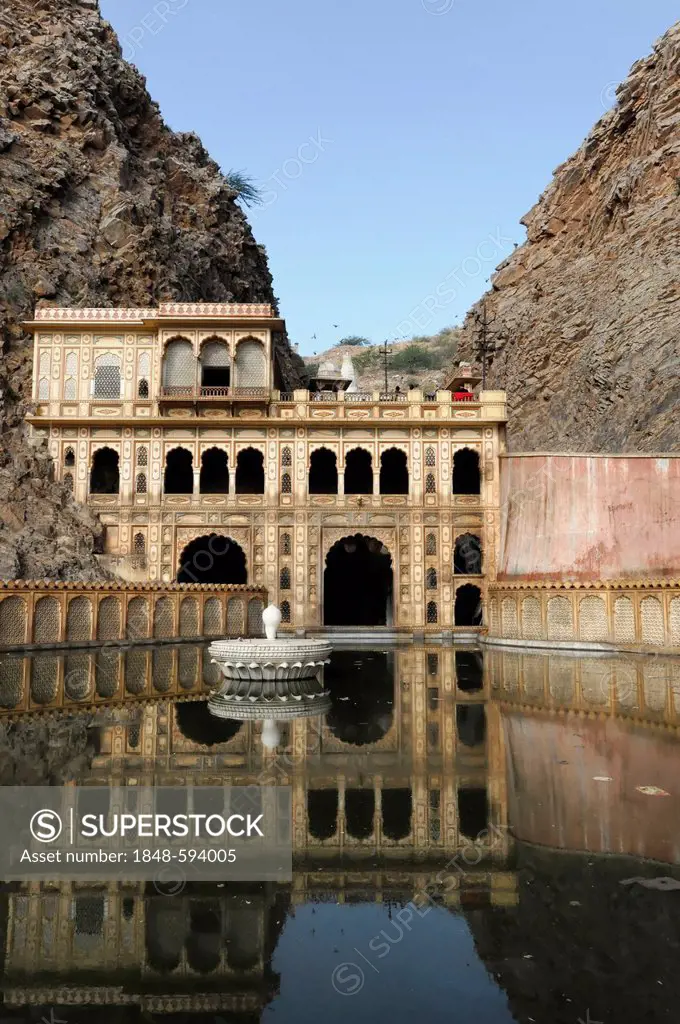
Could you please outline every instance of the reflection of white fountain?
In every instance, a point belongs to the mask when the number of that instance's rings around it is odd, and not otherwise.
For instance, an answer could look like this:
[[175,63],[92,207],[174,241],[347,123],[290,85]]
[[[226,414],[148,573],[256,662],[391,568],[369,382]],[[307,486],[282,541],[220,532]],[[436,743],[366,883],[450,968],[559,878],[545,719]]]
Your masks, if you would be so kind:
[[275,722],[326,714],[332,705],[323,683],[323,668],[328,662],[332,647],[325,641],[293,638],[276,638],[276,632],[282,618],[279,609],[270,604],[262,615],[267,639],[245,639],[217,641],[210,645],[211,660],[218,665],[223,677],[222,686],[211,692],[208,705],[211,713],[217,717],[240,720],[264,720],[262,742],[268,749],[278,745],[279,733]]

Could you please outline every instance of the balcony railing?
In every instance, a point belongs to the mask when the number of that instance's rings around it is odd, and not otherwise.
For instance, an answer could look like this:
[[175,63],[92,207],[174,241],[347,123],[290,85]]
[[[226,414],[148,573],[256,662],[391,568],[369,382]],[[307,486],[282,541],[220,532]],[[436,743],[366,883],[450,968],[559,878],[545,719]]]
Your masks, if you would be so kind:
[[160,396],[162,400],[175,400],[195,402],[200,401],[231,401],[254,400],[260,401],[268,399],[271,395],[266,387],[202,387],[180,386],[162,386]]

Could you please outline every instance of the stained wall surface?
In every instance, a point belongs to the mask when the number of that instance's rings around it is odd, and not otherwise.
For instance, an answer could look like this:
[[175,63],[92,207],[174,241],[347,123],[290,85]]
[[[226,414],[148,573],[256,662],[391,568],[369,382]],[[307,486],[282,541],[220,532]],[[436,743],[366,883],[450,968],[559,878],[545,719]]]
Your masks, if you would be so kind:
[[569,455],[526,455],[501,456],[501,538],[498,574],[500,579],[519,577],[535,579],[580,580],[636,579],[680,576],[680,457]]
[[570,850],[633,855],[676,864],[680,856],[680,829],[674,824],[680,820],[680,804],[674,783],[677,776],[677,739],[672,735],[616,720],[554,719],[513,713],[503,715],[508,759],[508,797],[509,819],[514,835],[523,841]]

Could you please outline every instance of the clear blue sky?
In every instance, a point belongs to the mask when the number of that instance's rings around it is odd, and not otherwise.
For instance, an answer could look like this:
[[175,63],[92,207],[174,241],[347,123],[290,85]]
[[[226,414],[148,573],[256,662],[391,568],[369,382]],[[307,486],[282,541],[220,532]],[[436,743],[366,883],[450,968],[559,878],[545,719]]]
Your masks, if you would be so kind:
[[246,169],[266,190],[266,206],[250,213],[257,239],[267,246],[276,289],[292,337],[306,354],[326,347],[346,334],[362,334],[376,342],[414,333],[430,333],[458,321],[484,290],[495,265],[525,236],[519,220],[549,183],[553,170],[578,147],[588,130],[614,101],[613,88],[677,17],[677,1],[575,0],[560,5],[549,0],[182,0],[101,0],[102,11],[119,33],[126,55],[147,77],[150,91],[172,129],[196,131],[223,169]]

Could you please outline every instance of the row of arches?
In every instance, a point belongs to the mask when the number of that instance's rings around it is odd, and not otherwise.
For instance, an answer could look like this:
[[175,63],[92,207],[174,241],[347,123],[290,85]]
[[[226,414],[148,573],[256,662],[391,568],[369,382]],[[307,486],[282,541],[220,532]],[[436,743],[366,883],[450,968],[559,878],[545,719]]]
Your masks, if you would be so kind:
[[[380,826],[382,837],[397,842],[408,838],[412,831],[413,802],[411,788],[381,789]],[[355,840],[365,840],[373,837],[378,831],[376,798],[373,789],[346,789],[344,796],[344,832]],[[307,802],[309,835],[320,841],[327,841],[336,836],[338,830],[339,794],[337,789],[308,790]],[[459,833],[474,838],[488,828],[489,808],[487,789],[481,788],[458,789],[457,797]]]
[[[192,494],[194,490],[194,457],[189,449],[179,446],[167,452],[164,474],[164,493],[169,494]],[[199,480],[200,494],[227,494],[230,490],[230,471],[227,453],[219,447],[211,447],[202,453]],[[407,455],[401,449],[391,448],[381,454],[379,477],[379,493],[386,495],[409,495],[410,485]],[[323,447],[311,453],[307,491],[311,495],[339,494],[339,480],[336,453]],[[113,448],[103,447],[94,452],[90,476],[90,494],[118,494],[120,487],[120,456]],[[257,449],[248,447],[238,452],[235,473],[235,493],[263,495],[265,488],[264,454]],[[348,495],[369,495],[374,493],[374,476],[372,456],[366,449],[358,448],[347,453],[344,475],[344,493]],[[463,448],[455,454],[452,493],[461,494],[480,493],[479,454]],[[147,472],[138,471],[135,478],[135,493],[146,493],[148,486]],[[292,474],[286,470],[281,475],[281,493],[292,493]],[[436,486],[433,474],[427,474],[425,493],[436,493]]]
[[[202,452],[199,480],[200,494],[229,494],[231,479],[227,454],[221,449],[214,447]],[[178,446],[167,453],[164,474],[164,494],[193,494],[194,488],[193,454],[187,449]],[[120,457],[117,451],[104,446],[94,453],[90,475],[90,494],[118,494],[120,490]],[[263,453],[251,447],[238,452],[235,474],[235,493],[248,494],[263,494],[265,487],[264,458]],[[138,471],[135,476],[135,493],[144,494],[148,492],[148,473],[138,465]]]

